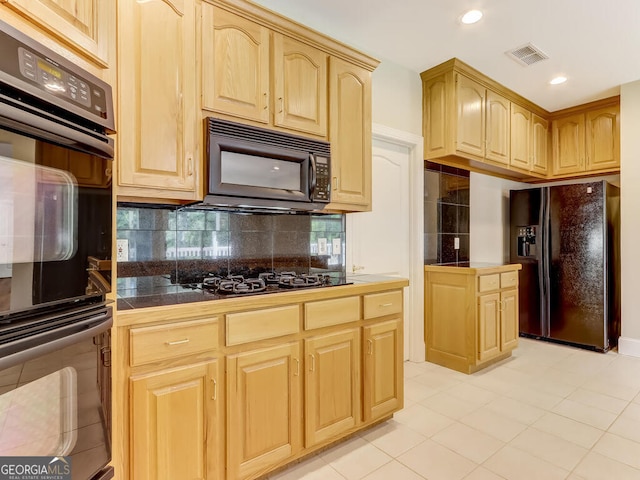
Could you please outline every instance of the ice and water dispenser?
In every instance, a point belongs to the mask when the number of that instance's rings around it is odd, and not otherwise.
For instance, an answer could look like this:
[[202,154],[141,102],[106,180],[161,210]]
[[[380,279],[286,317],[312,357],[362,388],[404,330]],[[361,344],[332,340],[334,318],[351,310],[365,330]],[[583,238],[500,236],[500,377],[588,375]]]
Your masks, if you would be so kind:
[[522,226],[518,227],[517,248],[517,255],[520,257],[536,257],[536,232],[537,226]]

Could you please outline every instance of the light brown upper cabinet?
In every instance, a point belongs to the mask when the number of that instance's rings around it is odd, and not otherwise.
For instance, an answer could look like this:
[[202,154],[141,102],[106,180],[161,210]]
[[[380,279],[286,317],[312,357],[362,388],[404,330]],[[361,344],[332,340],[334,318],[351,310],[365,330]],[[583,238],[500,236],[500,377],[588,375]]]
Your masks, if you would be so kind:
[[371,209],[371,88],[371,71],[337,58],[331,57],[329,67],[330,124],[329,139],[331,143],[332,165],[332,202],[329,209],[356,211],[367,211]]
[[586,111],[560,117],[552,121],[553,143],[553,172],[555,176],[604,171],[618,171],[620,164],[620,147],[619,104],[596,108],[590,108]]
[[543,175],[547,174],[548,143],[549,132],[548,125],[548,121],[525,108],[512,102],[511,107],[511,134],[510,159],[509,163],[510,167],[525,172],[533,172]]
[[549,149],[549,122],[545,119],[533,113],[531,115],[531,135],[530,140],[531,162],[531,169],[537,173],[544,175],[547,175],[548,171]]
[[553,175],[559,175],[576,173],[585,170],[585,123],[584,114],[578,114],[563,118],[553,121],[552,125],[553,139]]
[[585,176],[598,173],[618,173],[620,168],[619,97],[613,97],[551,113],[543,109],[455,58],[421,73],[423,88],[423,120],[424,154],[426,160],[474,171],[528,182]]
[[323,137],[327,136],[327,67],[328,55],[324,52],[281,34],[273,33],[273,47],[274,55],[273,61],[274,95],[274,125]]
[[530,148],[531,122],[531,112],[524,108],[512,103],[511,106],[511,144],[509,166],[522,169],[526,171],[530,170],[532,161]]
[[328,56],[325,52],[282,34],[275,32],[260,24],[224,9],[203,4],[203,108],[234,117],[321,137],[327,137],[327,68]]
[[197,200],[200,196],[200,173],[203,129],[198,112],[198,76],[194,67],[197,63],[197,26],[200,4],[199,0],[148,0],[144,2],[118,2],[118,63],[120,99],[119,108],[118,149],[119,196],[148,197],[181,201]]
[[[481,75],[455,59],[421,74],[423,82],[423,115],[424,149],[425,159],[472,170],[508,174],[511,161],[512,123],[511,102],[509,98],[488,82],[482,81]],[[523,174],[513,176],[523,178]]]
[[203,108],[268,125],[270,119],[269,98],[270,87],[269,72],[270,31],[266,27],[235,14],[208,4],[203,4],[203,92]]
[[1,3],[17,12],[29,21],[46,32],[72,50],[100,68],[107,68],[114,59],[109,57],[109,43],[114,36],[115,28],[114,16],[115,2],[99,0],[2,0]]
[[510,145],[510,131],[511,127],[510,118],[510,102],[504,97],[493,91],[486,89],[486,116],[485,149],[485,158],[505,165],[509,165]]

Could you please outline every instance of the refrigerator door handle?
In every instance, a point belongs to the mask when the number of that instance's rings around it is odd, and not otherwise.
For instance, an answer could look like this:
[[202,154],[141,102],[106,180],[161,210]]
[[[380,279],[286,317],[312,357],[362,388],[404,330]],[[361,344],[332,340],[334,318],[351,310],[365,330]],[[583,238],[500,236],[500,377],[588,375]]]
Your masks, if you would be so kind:
[[552,245],[550,217],[550,187],[545,187],[542,194],[543,202],[542,215],[543,213],[542,226],[543,235],[542,256],[542,274],[541,278],[542,286],[541,285],[542,299],[541,313],[542,321],[542,333],[544,337],[550,337],[550,320],[549,315],[550,309],[549,302],[551,297],[550,288],[550,261]]

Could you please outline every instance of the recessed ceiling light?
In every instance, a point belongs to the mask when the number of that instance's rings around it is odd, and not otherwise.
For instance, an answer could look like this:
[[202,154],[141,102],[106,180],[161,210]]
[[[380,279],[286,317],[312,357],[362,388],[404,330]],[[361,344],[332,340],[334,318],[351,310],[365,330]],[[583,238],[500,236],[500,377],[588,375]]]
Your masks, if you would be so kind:
[[471,10],[467,12],[461,17],[461,22],[464,24],[472,24],[477,22],[482,18],[483,14],[481,11],[477,10]]
[[549,83],[553,85],[558,85],[566,82],[567,80],[567,78],[563,76],[558,76],[554,78],[553,78]]

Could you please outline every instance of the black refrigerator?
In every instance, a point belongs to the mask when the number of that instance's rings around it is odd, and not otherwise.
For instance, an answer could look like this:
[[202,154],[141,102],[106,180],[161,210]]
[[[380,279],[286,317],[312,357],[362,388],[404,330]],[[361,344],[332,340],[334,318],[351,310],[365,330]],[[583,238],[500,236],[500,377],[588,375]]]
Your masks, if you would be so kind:
[[620,330],[620,307],[619,188],[605,181],[510,191],[510,262],[522,264],[519,286],[519,323],[521,335],[569,344],[604,352],[616,345]]

